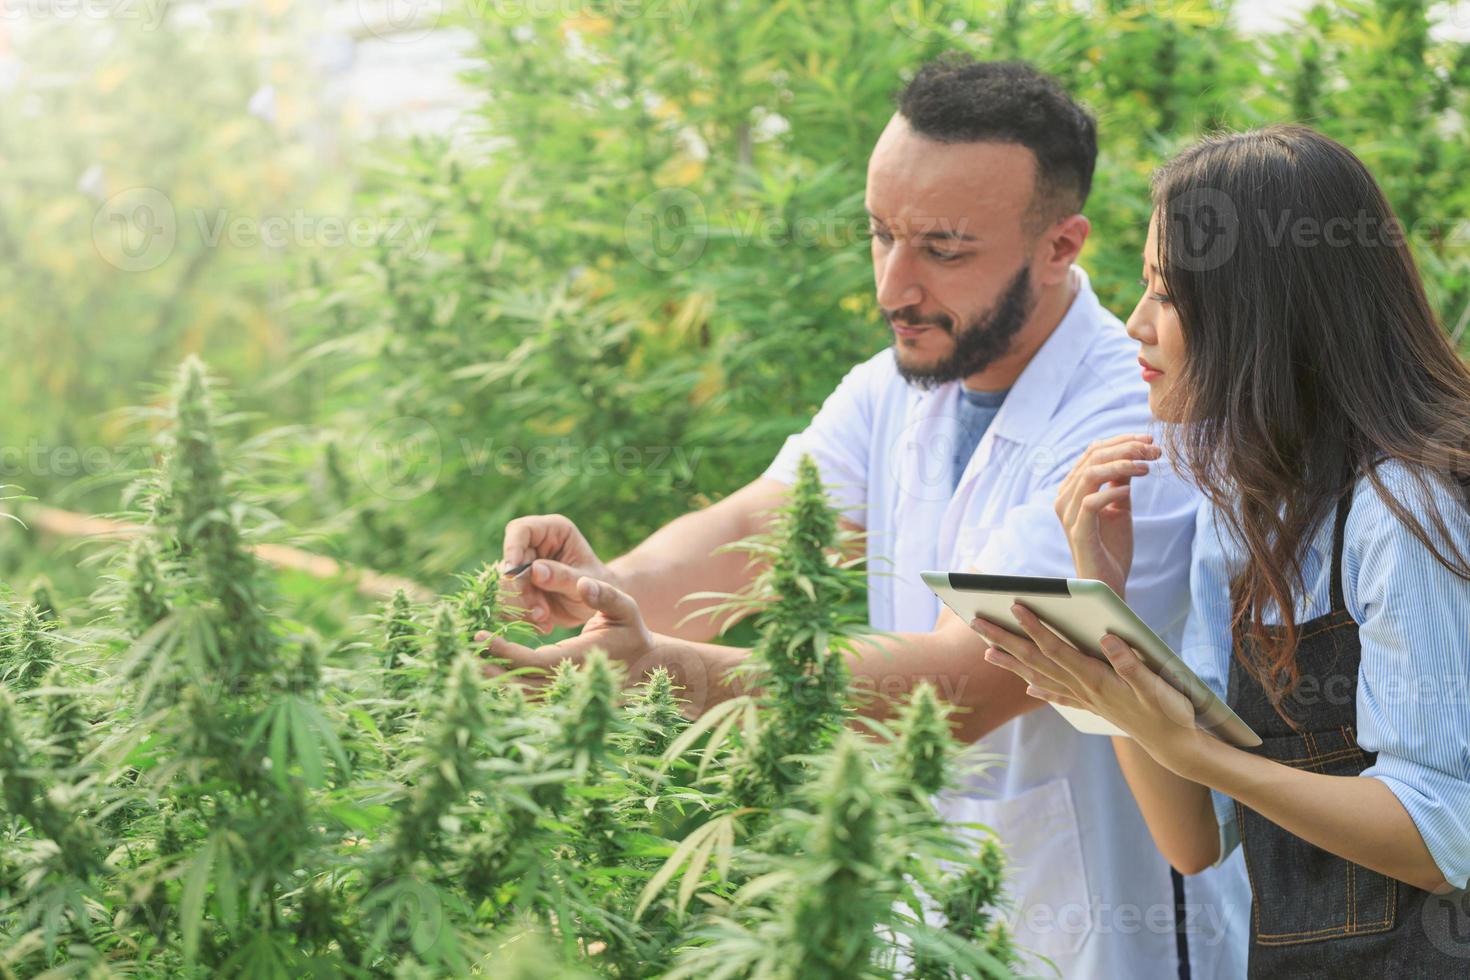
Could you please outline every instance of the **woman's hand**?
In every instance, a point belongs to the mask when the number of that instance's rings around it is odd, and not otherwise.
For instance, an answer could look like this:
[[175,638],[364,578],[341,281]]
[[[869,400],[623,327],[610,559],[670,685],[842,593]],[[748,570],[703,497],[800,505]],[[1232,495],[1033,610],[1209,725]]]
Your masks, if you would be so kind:
[[1106,662],[1084,653],[1048,628],[1035,614],[1018,603],[1011,609],[1027,635],[1020,636],[979,617],[971,625],[993,645],[986,653],[987,661],[1012,671],[1028,683],[1028,695],[1054,704],[1091,711],[1126,732],[1160,764],[1186,777],[1200,739],[1209,737],[1195,727],[1195,711],[1189,699],[1148,667],[1132,647],[1111,633],[1100,640]]
[[1124,592],[1133,557],[1133,536],[1130,481],[1149,472],[1148,461],[1160,458],[1163,451],[1152,443],[1152,436],[1146,435],[1122,435],[1095,443],[1088,448],[1061,486],[1056,504],[1056,512],[1066,532],[1079,576],[1104,581],[1121,597]]

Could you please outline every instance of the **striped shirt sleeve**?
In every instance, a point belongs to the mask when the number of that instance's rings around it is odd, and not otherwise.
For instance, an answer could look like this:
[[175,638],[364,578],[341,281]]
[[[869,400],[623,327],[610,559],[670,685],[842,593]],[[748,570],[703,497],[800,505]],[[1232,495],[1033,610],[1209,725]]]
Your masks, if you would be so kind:
[[[1227,698],[1231,651],[1229,589],[1232,557],[1222,543],[1213,508],[1206,504],[1198,509],[1190,575],[1190,608],[1179,653],[1185,662],[1222,701]],[[1220,850],[1217,866],[1229,858],[1240,842],[1234,801],[1217,791],[1211,790],[1220,836]]]
[[[1385,783],[1409,813],[1446,880],[1458,889],[1470,882],[1470,583],[1437,560],[1429,548],[1409,531],[1371,484],[1359,483],[1345,535],[1344,596],[1350,613],[1359,624],[1362,653],[1357,701],[1358,740],[1365,750],[1377,753],[1376,763],[1362,774]],[[1437,508],[1461,554],[1470,558],[1470,516],[1447,489],[1436,489],[1433,499],[1425,499],[1407,469],[1391,463],[1380,470],[1388,492],[1433,528],[1430,508]],[[1439,550],[1449,554],[1444,538],[1438,537]]]

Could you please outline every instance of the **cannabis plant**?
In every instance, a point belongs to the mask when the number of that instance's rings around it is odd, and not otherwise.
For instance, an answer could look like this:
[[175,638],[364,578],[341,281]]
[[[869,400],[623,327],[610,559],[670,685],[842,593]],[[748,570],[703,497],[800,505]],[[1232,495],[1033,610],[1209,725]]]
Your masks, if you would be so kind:
[[843,540],[810,463],[773,533],[750,548],[767,566],[746,602],[756,609],[755,694],[693,724],[667,671],[635,679],[601,653],[559,667],[544,686],[523,689],[519,673],[486,675],[475,635],[530,632],[507,616],[493,565],[464,576],[457,592],[420,605],[401,592],[336,636],[309,627],[250,546],[262,529],[224,435],[231,420],[201,363],[181,367],[157,442],[158,463],[137,482],[139,536],[114,546],[102,588],[53,621],[35,602],[0,601],[0,970],[19,976],[58,970],[166,976],[519,976],[533,947],[538,975],[1005,976],[1012,956],[999,920],[999,854],[964,843],[939,819],[930,801],[954,763],[943,706],[922,688],[889,730],[846,734],[851,699],[843,657],[855,628],[849,601],[857,569],[839,555]]

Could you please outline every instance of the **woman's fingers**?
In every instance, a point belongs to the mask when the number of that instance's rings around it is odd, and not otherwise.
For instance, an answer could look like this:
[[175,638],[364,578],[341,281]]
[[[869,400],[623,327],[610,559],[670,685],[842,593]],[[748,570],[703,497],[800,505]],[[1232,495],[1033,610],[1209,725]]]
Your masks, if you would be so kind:
[[1062,690],[1062,686],[1050,679],[1042,677],[1005,651],[995,647],[991,647],[986,650],[985,659],[1014,673],[1027,683],[1026,692],[1028,696],[1054,704],[1088,710],[1086,706],[1069,692]]
[[1043,656],[1055,666],[1053,675],[1066,680],[1066,687],[1095,687],[1099,680],[1098,670],[1100,666],[1094,658],[1082,652],[1054,632],[1030,610],[1017,602],[1012,608],[1012,613]]
[[1139,437],[1131,435],[1121,435],[1116,437],[1091,444],[1077,459],[1059,488],[1057,508],[1058,515],[1062,516],[1066,504],[1074,498],[1084,471],[1098,461],[1099,454],[1111,452],[1126,442],[1141,442]]
[[1039,676],[1055,679],[1065,676],[1049,658],[1039,652],[1034,643],[988,620],[978,617],[970,625],[989,641],[993,647],[1008,655]]
[[1107,634],[1100,642],[1100,646],[1114,672],[1137,693],[1144,694],[1152,672],[1130,645],[1115,635]]
[[1110,484],[1125,484],[1134,478],[1146,475],[1149,471],[1149,463],[1131,458],[1100,463],[1092,463],[1077,469],[1069,478],[1058,498],[1058,515],[1067,526],[1073,524],[1083,500],[1089,495]]
[[1083,704],[1075,698],[1049,688],[1029,684],[1026,690],[1027,695],[1038,700],[1042,700],[1054,705],[1085,710],[1089,710],[1087,706]]
[[1116,508],[1114,514],[1131,511],[1131,485],[1125,484],[1119,486],[1102,489],[1082,499],[1081,505],[1069,524],[1069,531],[1076,536],[1085,538],[1096,533],[1099,519],[1104,510],[1112,506]]
[[1195,709],[1188,698],[1146,664],[1134,648],[1116,635],[1108,634],[1101,639],[1100,645],[1114,671],[1133,691],[1137,698],[1153,705],[1170,720],[1183,727],[1192,727],[1195,723]]
[[1148,472],[1148,462],[1162,457],[1162,449],[1152,444],[1151,437],[1130,435],[1096,444],[1081,457],[1059,489],[1057,508],[1058,515],[1069,527],[1075,517],[1082,499],[1106,483],[1144,475]]
[[1020,677],[1030,686],[1043,686],[1048,682],[1017,658],[999,647],[991,646],[985,652],[984,656],[986,661],[1008,670]]

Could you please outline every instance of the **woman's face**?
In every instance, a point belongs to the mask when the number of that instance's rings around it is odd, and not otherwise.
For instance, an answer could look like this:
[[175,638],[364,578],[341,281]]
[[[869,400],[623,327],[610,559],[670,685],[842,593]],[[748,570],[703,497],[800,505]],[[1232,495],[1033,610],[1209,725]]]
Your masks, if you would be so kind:
[[1140,364],[1145,381],[1149,384],[1149,401],[1152,414],[1161,421],[1172,422],[1183,421],[1172,416],[1170,391],[1182,372],[1184,361],[1183,335],[1178,316],[1168,297],[1164,294],[1159,269],[1158,214],[1156,210],[1151,218],[1143,258],[1143,277],[1140,282],[1144,292],[1127,322],[1127,333],[1141,344]]

